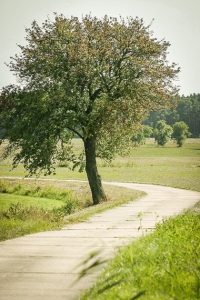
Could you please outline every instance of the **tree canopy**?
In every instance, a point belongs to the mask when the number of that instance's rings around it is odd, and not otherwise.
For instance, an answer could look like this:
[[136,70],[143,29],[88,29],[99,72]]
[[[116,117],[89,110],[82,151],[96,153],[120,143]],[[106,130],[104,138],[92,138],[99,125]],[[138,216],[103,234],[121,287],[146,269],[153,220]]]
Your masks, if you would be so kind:
[[169,124],[168,126],[164,120],[159,120],[158,122],[157,120],[156,128],[154,130],[155,141],[157,142],[158,146],[164,146],[171,138],[173,131],[172,127]]
[[188,129],[189,129],[188,125],[185,122],[181,121],[180,122],[176,122],[173,126],[173,132],[172,137],[179,147],[183,147],[182,146],[187,137],[191,135]]
[[[55,14],[55,21],[47,20],[40,26],[34,21],[30,29],[26,29],[26,46],[20,46],[21,53],[12,57],[9,67],[16,74],[20,86],[9,86],[2,89],[0,97],[0,115],[2,134],[1,140],[9,138],[9,144],[5,156],[17,149],[14,159],[14,166],[22,162],[30,174],[45,171],[49,175],[54,169],[54,163],[58,160],[71,160],[76,166],[80,164],[86,171],[95,204],[106,199],[98,172],[96,162],[96,156],[109,160],[113,159],[116,153],[122,153],[123,149],[127,149],[127,144],[130,140],[136,127],[144,118],[147,111],[163,109],[171,106],[178,89],[174,82],[180,70],[175,63],[170,64],[167,60],[168,48],[170,44],[164,40],[156,40],[149,26],[145,26],[144,21],[138,18],[111,18],[107,16],[101,19],[87,15],[80,20],[75,17],[67,18],[62,15]],[[76,158],[70,142],[75,134],[83,140],[84,150],[80,156]]]

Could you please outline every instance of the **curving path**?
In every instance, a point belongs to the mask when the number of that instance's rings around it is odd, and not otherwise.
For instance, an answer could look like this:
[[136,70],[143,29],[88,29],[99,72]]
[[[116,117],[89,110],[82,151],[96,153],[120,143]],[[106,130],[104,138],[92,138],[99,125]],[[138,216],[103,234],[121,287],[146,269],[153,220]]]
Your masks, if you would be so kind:
[[[192,206],[200,200],[200,193],[198,192],[154,185],[111,182],[104,182],[104,184],[116,185],[144,191],[148,194],[140,199],[95,215],[91,217],[85,222],[65,226],[61,231],[52,231],[34,234],[6,241],[0,243],[0,300],[59,300],[64,299],[69,300],[76,299],[84,290],[93,284],[97,276],[102,269],[102,265],[79,280],[76,280],[84,266],[88,267],[97,259],[101,260],[112,257],[116,251],[116,247],[136,238],[154,229],[155,223],[163,218],[178,214]],[[98,255],[91,259],[84,265],[83,261],[89,257],[93,251],[100,251]],[[142,220],[140,224],[139,213],[142,213]]]

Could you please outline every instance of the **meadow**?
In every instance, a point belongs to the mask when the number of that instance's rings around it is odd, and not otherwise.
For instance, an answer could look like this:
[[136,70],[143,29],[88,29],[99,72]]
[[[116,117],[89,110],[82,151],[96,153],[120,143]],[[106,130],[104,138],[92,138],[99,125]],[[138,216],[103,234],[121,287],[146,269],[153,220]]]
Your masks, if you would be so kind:
[[[102,180],[107,181],[136,182],[163,185],[200,191],[200,139],[187,139],[183,147],[179,148],[175,143],[171,142],[163,147],[159,147],[154,143],[154,139],[148,139],[145,145],[138,147],[134,147],[131,151],[129,156],[123,157],[116,157],[110,164],[104,161],[98,160],[98,167]],[[66,167],[67,163],[60,166],[59,163],[56,167],[56,175],[48,176],[48,178],[63,179],[72,179],[87,180],[85,172],[81,173],[72,171]],[[0,163],[1,176],[18,176],[22,177],[26,174],[21,164],[16,169],[12,171],[11,160],[7,160]],[[75,138],[74,143],[76,151],[77,152],[81,151],[82,147],[81,140]],[[1,148],[5,147],[3,144]]]

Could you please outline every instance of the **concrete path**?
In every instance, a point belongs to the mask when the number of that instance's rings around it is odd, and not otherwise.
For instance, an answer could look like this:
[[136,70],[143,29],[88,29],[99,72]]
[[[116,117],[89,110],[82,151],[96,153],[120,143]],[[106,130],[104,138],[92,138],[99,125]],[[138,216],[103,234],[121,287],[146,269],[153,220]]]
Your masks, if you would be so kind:
[[[160,186],[142,184],[122,183],[108,183],[110,184],[145,191],[148,195],[140,199],[93,216],[85,222],[67,226],[60,230],[29,235],[0,243],[0,300],[59,300],[63,299],[68,300],[76,299],[84,290],[92,285],[103,266],[87,275],[77,281],[77,279],[82,269],[89,266],[97,259],[103,260],[112,257],[116,251],[116,247],[136,238],[154,229],[156,223],[164,217],[168,217],[180,213],[184,210],[192,206],[200,200],[200,193],[196,192]],[[100,251],[98,255],[83,265],[83,261],[90,257],[91,253],[96,251]],[[142,222],[138,217],[138,213],[142,213]]]

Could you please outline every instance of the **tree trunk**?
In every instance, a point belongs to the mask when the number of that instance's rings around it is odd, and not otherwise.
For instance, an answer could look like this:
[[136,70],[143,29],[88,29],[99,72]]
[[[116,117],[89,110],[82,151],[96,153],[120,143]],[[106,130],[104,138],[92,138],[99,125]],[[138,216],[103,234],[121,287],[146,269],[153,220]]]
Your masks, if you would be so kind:
[[98,173],[96,160],[95,137],[91,137],[86,139],[84,142],[85,151],[86,159],[86,171],[90,187],[92,193],[93,203],[95,205],[107,200],[102,186],[101,179]]

